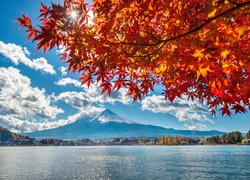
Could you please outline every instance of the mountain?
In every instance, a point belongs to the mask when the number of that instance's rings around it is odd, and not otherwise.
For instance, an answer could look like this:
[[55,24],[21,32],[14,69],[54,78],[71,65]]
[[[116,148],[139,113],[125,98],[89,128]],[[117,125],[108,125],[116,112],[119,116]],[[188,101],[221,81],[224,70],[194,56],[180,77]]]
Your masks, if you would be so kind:
[[104,139],[116,137],[157,137],[166,135],[195,136],[206,136],[223,135],[225,132],[215,131],[199,131],[181,130],[169,129],[157,126],[141,124],[133,122],[119,116],[110,110],[107,109],[102,112],[96,116],[92,117],[86,117],[82,119],[76,121],[70,124],[58,127],[53,129],[49,129],[25,134],[31,137],[38,138],[49,138],[72,139],[87,138],[100,139]]
[[23,140],[25,140],[30,139],[28,137],[15,134],[16,133],[13,133],[7,129],[1,126],[0,127],[0,143],[3,142],[13,142]]
[[108,109],[105,110],[98,115],[89,121],[91,122],[95,122],[99,123],[98,122],[102,124],[110,122],[120,123],[135,124],[135,123],[119,116],[113,112]]

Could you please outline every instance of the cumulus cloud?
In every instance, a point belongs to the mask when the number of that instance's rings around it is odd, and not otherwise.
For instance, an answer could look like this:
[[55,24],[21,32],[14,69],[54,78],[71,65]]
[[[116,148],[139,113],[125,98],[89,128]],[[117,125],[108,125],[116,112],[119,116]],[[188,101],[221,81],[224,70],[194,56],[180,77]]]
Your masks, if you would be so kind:
[[208,116],[209,114],[207,110],[197,101],[191,101],[189,100],[185,97],[181,99],[177,99],[172,103],[166,100],[164,96],[160,95],[151,95],[153,96],[149,96],[142,100],[141,104],[142,106],[142,110],[147,110],[151,111],[155,113],[168,113],[174,116],[181,122],[185,123],[185,127],[188,129],[202,129],[202,130],[207,128],[205,124],[208,123],[213,123],[213,122]]
[[75,87],[82,88],[85,95],[89,97],[89,100],[91,100],[91,102],[104,103],[111,103],[120,102],[127,105],[128,104],[131,102],[132,102],[132,97],[128,95],[126,89],[122,88],[118,91],[113,91],[110,96],[106,93],[102,94],[102,90],[97,83],[93,84],[90,85],[90,87],[86,87],[88,86],[86,85],[81,86],[81,82],[77,80],[68,77],[60,79],[58,82],[57,82],[54,84],[61,86],[65,86],[71,84],[75,86]]
[[83,110],[78,111],[77,113],[69,116],[65,119],[60,119],[56,121],[50,121],[52,122],[47,121],[41,122],[32,122],[24,120],[14,117],[10,115],[4,115],[6,116],[0,115],[0,124],[14,132],[18,133],[23,132],[30,132],[37,131],[54,128],[72,123],[84,117],[96,115],[95,114],[100,112],[104,109],[100,108],[92,107],[88,107]]
[[77,92],[71,91],[73,92],[66,92],[59,94],[59,97],[58,95],[57,100],[61,100],[67,103],[76,108],[88,107],[90,104],[91,103],[90,96],[85,93],[81,92]]
[[58,114],[63,112],[63,110],[51,105],[50,97],[46,95],[44,89],[40,89],[36,87],[32,87],[30,79],[27,77],[22,75],[18,69],[12,67],[6,68],[1,67],[0,70],[0,112],[17,117],[22,118],[47,118],[54,119]]
[[[95,115],[103,110],[103,107],[98,104],[96,99],[92,96],[83,91],[84,92],[64,92],[57,95],[53,94],[47,95],[44,89],[40,89],[36,87],[32,87],[30,79],[20,73],[20,70],[12,67],[7,68],[1,67],[0,70],[0,124],[10,129],[15,132],[29,132],[47,129],[54,128],[71,123],[79,119],[87,116],[91,116]],[[71,115],[64,119],[55,119],[59,113],[63,113],[65,111],[52,104],[58,101],[63,101],[70,105],[78,111],[75,114]]]
[[[11,67],[7,68],[1,67],[0,70],[0,125],[4,126],[15,132],[29,132],[42,130],[46,129],[55,128],[64,125],[69,124],[81,118],[88,116],[92,116],[102,111],[104,109],[99,106],[94,106],[91,99],[92,97],[88,95],[84,92],[65,92],[58,95],[58,96],[54,94],[50,95],[46,94],[44,89],[40,89],[36,87],[31,87],[31,82],[29,78],[21,74],[19,70],[15,68]],[[56,102],[60,100],[64,101],[73,107],[77,109],[77,111],[75,114],[71,115],[64,119],[55,119],[59,113],[63,113],[64,111],[53,104],[52,101]]]
[[22,47],[12,43],[7,43],[7,44],[1,41],[0,42],[0,54],[1,54],[7,58],[13,63],[16,65],[17,65],[20,63],[22,63],[27,66],[33,69],[41,71],[47,73],[51,74],[55,74],[56,73],[52,65],[48,64],[47,60],[46,59],[42,57],[35,59],[31,60],[28,56],[30,55],[30,53],[26,47]]
[[55,84],[61,86],[65,86],[71,84],[75,86],[76,87],[80,87],[81,85],[81,83],[77,80],[67,77],[65,78],[63,78],[56,82]]
[[61,72],[62,76],[66,76],[67,74],[67,68],[63,66],[59,68],[60,72]]
[[[98,95],[92,94],[88,92],[84,92],[68,91],[69,92],[64,92],[60,94],[56,97],[56,101],[61,100],[65,102],[75,108],[80,109],[91,106],[95,106],[100,107],[105,103],[113,103],[118,102],[127,103],[131,100],[129,99],[125,99],[125,97],[123,98],[120,94],[116,96],[110,97],[103,96],[99,94]],[[106,98],[108,99],[105,99]]]
[[93,84],[89,86],[91,87],[87,87],[85,84],[83,87],[86,93],[90,95],[92,97],[92,101],[94,101],[100,103],[108,103],[115,104],[113,103],[119,102],[123,104],[127,105],[132,102],[132,97],[128,95],[126,89],[122,88],[121,88],[117,91],[113,91],[109,96],[107,92],[106,91],[103,95],[102,93],[102,89],[99,86],[99,84]]

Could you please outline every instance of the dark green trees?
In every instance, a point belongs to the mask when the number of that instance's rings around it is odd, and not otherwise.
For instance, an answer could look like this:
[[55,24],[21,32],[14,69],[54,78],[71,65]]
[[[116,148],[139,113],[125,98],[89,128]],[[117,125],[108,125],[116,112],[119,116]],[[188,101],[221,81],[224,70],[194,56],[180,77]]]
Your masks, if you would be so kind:
[[249,130],[246,135],[246,138],[249,139],[250,139],[250,130]]
[[236,132],[232,132],[227,135],[233,144],[234,143],[241,143],[242,138],[242,134],[238,131],[234,131]]
[[239,131],[235,131],[233,132],[232,132],[225,134],[222,136],[215,136],[207,138],[207,140],[206,140],[208,144],[237,144],[241,143],[242,139],[243,139],[242,135]]

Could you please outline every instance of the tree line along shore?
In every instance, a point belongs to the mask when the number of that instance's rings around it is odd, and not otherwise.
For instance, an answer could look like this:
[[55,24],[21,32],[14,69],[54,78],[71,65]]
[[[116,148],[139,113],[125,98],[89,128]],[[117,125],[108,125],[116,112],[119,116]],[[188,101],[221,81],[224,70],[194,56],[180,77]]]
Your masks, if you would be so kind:
[[195,137],[173,136],[170,135],[161,137],[134,137],[132,138],[116,137],[112,139],[99,140],[91,139],[78,139],[74,140],[66,139],[48,138],[40,139],[31,138],[27,136],[24,136],[13,133],[7,129],[0,126],[0,145],[3,146],[73,146],[96,145],[250,145],[250,130],[244,135],[238,131],[227,133],[221,136],[203,137]]

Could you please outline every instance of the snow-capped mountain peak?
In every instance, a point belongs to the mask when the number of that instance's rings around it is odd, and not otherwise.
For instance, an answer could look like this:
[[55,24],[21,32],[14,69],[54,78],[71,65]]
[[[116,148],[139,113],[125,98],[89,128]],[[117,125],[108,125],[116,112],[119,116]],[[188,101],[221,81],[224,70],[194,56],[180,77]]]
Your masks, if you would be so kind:
[[76,121],[70,124],[51,129],[24,134],[31,137],[40,138],[49,138],[72,139],[91,138],[98,139],[120,137],[157,137],[169,135],[180,136],[213,136],[225,134],[225,132],[213,131],[193,131],[183,130],[167,129],[162,127],[137,123],[128,120],[123,118],[107,109],[102,112],[94,117],[87,117]]
[[135,124],[135,123],[119,116],[113,112],[108,109],[105,109],[105,110],[92,119],[91,122],[100,122],[101,124],[110,122],[123,123],[131,124]]

